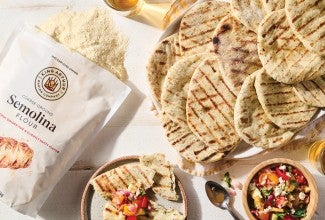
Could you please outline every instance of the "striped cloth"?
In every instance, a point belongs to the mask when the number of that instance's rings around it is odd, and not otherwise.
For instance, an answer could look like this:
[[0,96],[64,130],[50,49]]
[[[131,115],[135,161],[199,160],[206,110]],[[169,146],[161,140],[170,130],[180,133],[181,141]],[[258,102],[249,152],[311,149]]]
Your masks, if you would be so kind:
[[189,7],[198,0],[175,0],[171,5],[169,9],[163,19],[163,27],[164,29],[175,19],[180,15]]

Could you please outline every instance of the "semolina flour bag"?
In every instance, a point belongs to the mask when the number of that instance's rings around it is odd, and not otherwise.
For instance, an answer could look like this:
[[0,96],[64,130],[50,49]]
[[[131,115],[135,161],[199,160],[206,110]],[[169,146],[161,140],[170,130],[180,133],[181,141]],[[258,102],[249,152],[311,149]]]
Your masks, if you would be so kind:
[[76,160],[86,146],[106,124],[130,92],[129,88],[114,76],[77,53],[70,51],[33,27],[26,25],[17,29],[10,38],[0,56],[0,201],[20,212],[31,216],[35,216],[55,185]]

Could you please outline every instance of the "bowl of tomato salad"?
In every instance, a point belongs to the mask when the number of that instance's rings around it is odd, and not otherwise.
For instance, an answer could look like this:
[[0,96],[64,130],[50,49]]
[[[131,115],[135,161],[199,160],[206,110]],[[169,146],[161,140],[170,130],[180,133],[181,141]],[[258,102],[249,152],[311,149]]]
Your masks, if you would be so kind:
[[297,162],[289,159],[281,158],[275,158],[262,162],[250,172],[244,185],[242,190],[243,196],[242,196],[244,208],[249,219],[268,220],[295,220],[304,219],[302,220],[312,219],[317,207],[318,199],[317,185],[312,175],[304,166]]

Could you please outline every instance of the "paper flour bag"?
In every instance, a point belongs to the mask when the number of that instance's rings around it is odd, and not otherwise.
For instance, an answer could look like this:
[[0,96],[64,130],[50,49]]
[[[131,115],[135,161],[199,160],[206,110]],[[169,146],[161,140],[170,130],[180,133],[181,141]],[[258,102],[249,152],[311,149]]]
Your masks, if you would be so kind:
[[130,92],[129,88],[110,73],[78,54],[70,51],[33,27],[24,25],[14,32],[0,56],[0,201],[20,212],[31,216],[35,216],[55,185],[81,154],[84,149],[109,120]]

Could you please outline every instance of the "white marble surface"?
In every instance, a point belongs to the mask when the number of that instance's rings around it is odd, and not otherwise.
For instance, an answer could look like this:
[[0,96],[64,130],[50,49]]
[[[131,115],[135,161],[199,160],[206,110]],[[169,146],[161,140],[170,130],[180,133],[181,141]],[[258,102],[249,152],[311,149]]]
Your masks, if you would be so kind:
[[[69,220],[80,219],[80,200],[85,185],[89,178],[96,168],[110,160],[126,155],[147,154],[157,152],[165,153],[170,161],[176,162],[176,154],[164,137],[164,133],[159,121],[149,109],[150,103],[145,77],[145,65],[150,54],[160,36],[162,31],[152,26],[127,18],[119,16],[112,11],[115,22],[128,37],[130,43],[126,60],[126,66],[129,77],[127,84],[132,88],[132,92],[115,116],[99,135],[98,139],[87,148],[74,167],[81,170],[71,170],[59,182],[42,208],[37,219],[60,220]],[[21,22],[27,22],[38,24],[51,15],[61,10],[69,8],[78,10],[96,6],[106,7],[102,0],[58,0],[54,1],[48,0],[0,0],[0,48],[2,48],[14,27]],[[192,176],[176,168],[177,174],[184,184],[189,200],[189,209],[188,220],[233,219],[227,212],[214,207],[205,196],[204,185],[207,180],[212,180],[220,182],[224,172],[204,178]],[[236,181],[244,182],[248,172],[260,162],[272,157],[286,157],[300,161],[313,173],[319,188],[319,200],[317,215],[313,218],[317,220],[325,219],[325,210],[321,208],[325,206],[325,177],[316,171],[306,160],[306,150],[297,150],[290,152],[284,152],[280,151],[272,153],[266,156],[238,162],[235,166],[227,169]],[[17,213],[0,204],[0,220],[31,220],[32,218]],[[241,201],[241,191],[237,190],[237,194],[234,198],[234,207],[243,219],[247,219]]]

